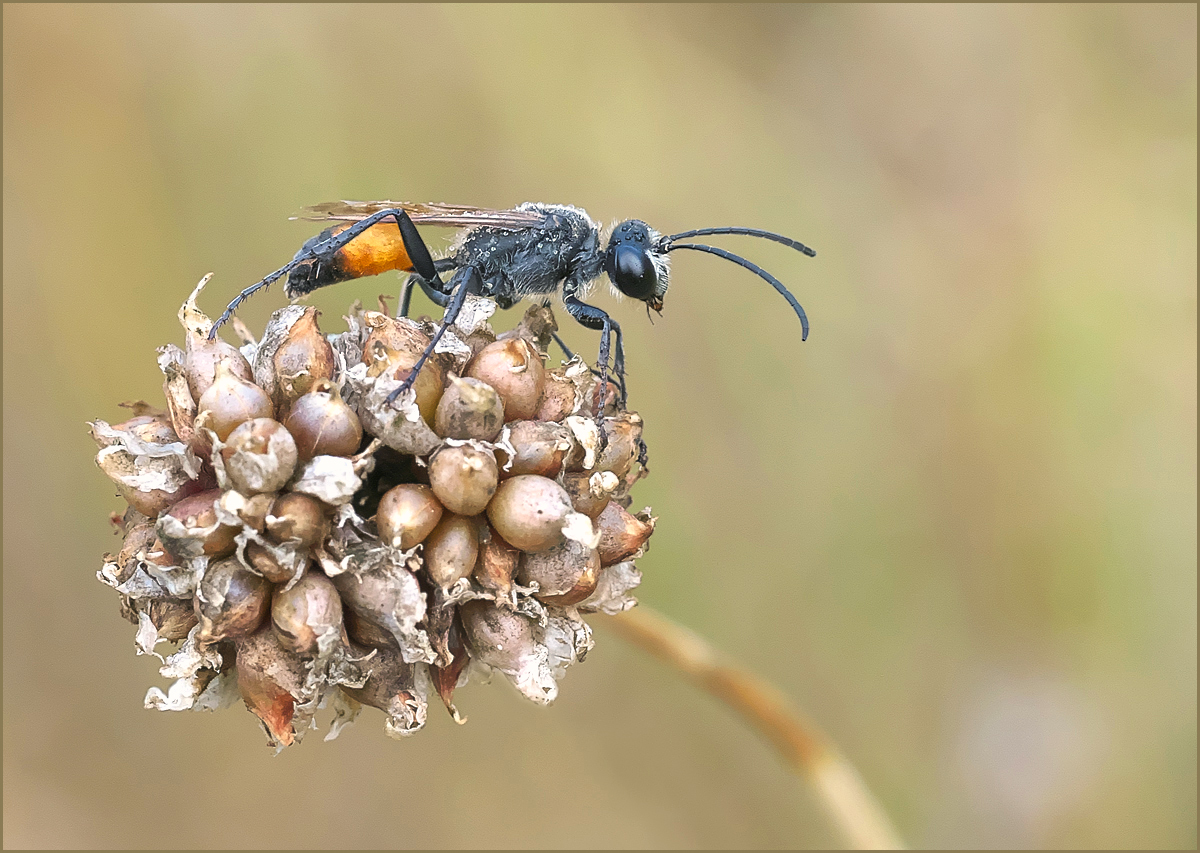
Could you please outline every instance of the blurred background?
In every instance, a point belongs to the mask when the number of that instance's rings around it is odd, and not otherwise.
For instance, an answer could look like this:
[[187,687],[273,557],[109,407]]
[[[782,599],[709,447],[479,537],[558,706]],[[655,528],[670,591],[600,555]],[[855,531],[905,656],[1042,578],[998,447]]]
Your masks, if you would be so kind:
[[[837,740],[914,847],[1194,847],[1196,843],[1196,228],[1196,7],[1176,6],[201,6],[7,5],[3,8],[4,164],[4,843],[6,847],[821,847],[839,843],[815,799],[740,719],[595,621],[598,645],[549,710],[531,705],[502,683],[462,690],[463,728],[431,706],[427,729],[403,743],[388,740],[373,709],[331,744],[316,735],[274,759],[254,718],[240,706],[218,714],[155,714],[140,707],[148,685],[166,686],[94,572],[117,543],[107,515],[125,506],[95,466],[85,420],[122,420],[121,400],[162,398],[154,347],[183,340],[175,313],[200,276],[216,273],[201,302],[214,315],[238,290],[284,263],[316,227],[287,220],[301,206],[333,199],[437,200],[503,208],[527,200],[576,204],[604,222],[637,216],[663,231],[734,224],[778,230],[818,249],[814,260],[762,240],[724,239],[790,285],[813,321],[807,343],[785,302],[755,276],[700,253],[677,254],[664,316],[651,328],[640,305],[597,298],[626,328],[632,403],[644,416],[653,472],[633,496],[661,517],[639,596],[778,684]],[[347,304],[399,290],[391,274],[317,293],[325,331],[339,331]],[[285,300],[278,286],[240,313],[255,330]],[[597,337],[560,314],[568,342],[594,356]],[[426,231],[436,249],[451,235]]]

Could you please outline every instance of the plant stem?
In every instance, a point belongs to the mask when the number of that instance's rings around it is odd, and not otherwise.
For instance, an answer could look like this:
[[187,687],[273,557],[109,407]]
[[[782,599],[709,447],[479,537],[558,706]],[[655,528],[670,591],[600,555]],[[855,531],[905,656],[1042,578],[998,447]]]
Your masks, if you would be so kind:
[[818,727],[793,708],[782,692],[760,677],[738,667],[693,632],[643,604],[607,621],[618,633],[691,678],[697,684],[734,709],[768,739],[792,769],[807,778],[851,849],[904,849],[898,833],[853,766]]

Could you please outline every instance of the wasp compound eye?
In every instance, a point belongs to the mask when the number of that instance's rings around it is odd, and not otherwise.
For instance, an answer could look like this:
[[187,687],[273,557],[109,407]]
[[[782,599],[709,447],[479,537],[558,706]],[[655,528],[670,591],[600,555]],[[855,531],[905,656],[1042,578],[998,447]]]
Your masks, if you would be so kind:
[[644,301],[650,300],[654,296],[657,280],[655,267],[647,249],[626,243],[620,243],[611,247],[606,258],[605,269],[611,279],[625,295]]

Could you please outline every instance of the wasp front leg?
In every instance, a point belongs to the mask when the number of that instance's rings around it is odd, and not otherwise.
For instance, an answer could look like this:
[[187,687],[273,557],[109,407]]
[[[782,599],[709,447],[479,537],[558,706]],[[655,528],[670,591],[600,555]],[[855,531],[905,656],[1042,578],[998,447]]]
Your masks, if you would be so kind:
[[603,398],[608,382],[609,360],[611,348],[611,335],[615,333],[616,339],[616,355],[612,366],[620,393],[622,406],[626,404],[625,363],[622,333],[619,324],[600,308],[584,303],[574,295],[575,289],[564,288],[564,304],[571,316],[582,325],[591,329],[600,330],[602,334],[597,365],[599,372],[600,382],[597,389],[596,406],[597,413],[602,409]]

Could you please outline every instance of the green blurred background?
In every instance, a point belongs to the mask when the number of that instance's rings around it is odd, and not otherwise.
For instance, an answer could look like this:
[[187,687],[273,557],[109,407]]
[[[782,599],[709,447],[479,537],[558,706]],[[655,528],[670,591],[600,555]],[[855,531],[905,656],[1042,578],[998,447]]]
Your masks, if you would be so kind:
[[[1196,846],[1196,7],[1046,6],[130,6],[4,6],[4,842],[6,847],[823,846],[838,843],[813,796],[736,717],[597,623],[597,646],[549,710],[531,706],[503,684],[464,689],[462,729],[432,706],[428,728],[404,743],[387,740],[374,710],[332,744],[316,736],[274,759],[254,718],[240,707],[218,714],[156,714],[140,708],[148,684],[165,685],[94,573],[116,542],[106,516],[123,505],[94,465],[85,419],[121,420],[120,400],[162,398],[154,347],[182,337],[174,314],[200,276],[216,272],[202,304],[214,313],[238,290],[286,261],[315,228],[286,218],[303,205],[339,198],[437,200],[503,207],[527,200],[579,204],[600,220],[641,217],[664,232],[731,223],[777,230],[815,246],[816,260],[759,240],[725,239],[790,285],[813,320],[808,343],[784,302],[754,276],[695,252],[675,257],[672,291],[653,329],[637,305],[598,298],[627,329],[633,404],[646,418],[653,473],[634,496],[662,516],[639,595],[776,682],[836,738],[914,846]],[[317,294],[330,332],[350,300],[398,291],[390,274]],[[277,288],[241,313],[255,329],[285,300]],[[596,336],[565,321],[567,341],[593,354]]]

